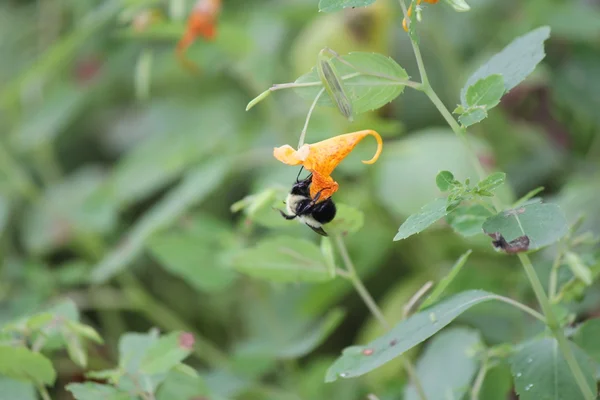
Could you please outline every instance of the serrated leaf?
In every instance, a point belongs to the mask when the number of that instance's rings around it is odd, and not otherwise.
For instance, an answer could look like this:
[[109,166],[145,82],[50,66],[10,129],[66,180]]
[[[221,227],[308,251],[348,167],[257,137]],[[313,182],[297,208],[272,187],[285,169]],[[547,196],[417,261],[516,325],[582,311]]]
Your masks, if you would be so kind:
[[[574,400],[586,400],[582,393],[569,367],[560,350],[556,339],[547,337],[533,340],[525,344],[511,359],[511,367],[516,391],[519,395],[521,400],[561,400],[565,399]],[[597,393],[592,366],[590,360],[586,354],[574,344],[569,342],[573,354],[582,371],[592,393]]]
[[514,40],[500,52],[495,55],[486,63],[477,70],[467,81],[461,92],[461,104],[467,104],[466,95],[467,89],[481,79],[494,74],[499,74],[503,76],[505,87],[505,91],[508,92],[522,81],[534,70],[537,65],[545,56],[544,45],[544,41],[549,38],[550,32],[550,28],[546,26],[534,30]]
[[167,373],[187,357],[192,352],[194,343],[194,338],[192,334],[184,332],[173,332],[163,336],[146,349],[140,365],[140,372],[150,375]]
[[121,391],[112,386],[90,382],[84,383],[72,383],[66,386],[66,389],[71,392],[75,400],[131,400],[131,397],[129,393]]
[[319,0],[319,11],[325,12],[329,12],[338,11],[350,7],[364,7],[374,3],[377,0]]
[[477,290],[472,290],[457,294],[421,312],[412,315],[392,328],[389,332],[368,344],[363,346],[354,346],[346,348],[341,355],[327,371],[326,382],[336,381],[338,377],[349,378],[363,375],[394,359],[435,334],[449,324],[461,314],[470,308],[478,304],[495,299],[496,295],[488,292]]
[[436,177],[436,184],[440,191],[445,192],[449,190],[457,183],[458,183],[454,177],[454,175],[449,171],[440,171]]
[[241,251],[233,259],[233,266],[239,271],[255,277],[278,282],[295,282],[299,281],[314,282],[326,281],[332,279],[327,263],[318,246],[307,240],[290,237],[279,237],[261,240],[255,247]]
[[33,382],[37,384],[53,385],[56,379],[56,372],[49,359],[39,353],[34,352],[24,347],[20,347],[0,346],[0,374],[14,379]]
[[502,172],[496,172],[491,174],[477,184],[476,190],[479,191],[492,192],[504,183],[506,178],[506,174]]
[[[423,387],[427,399],[463,399],[478,369],[479,362],[475,357],[475,350],[482,345],[480,334],[472,329],[460,328],[449,328],[434,337],[417,363],[416,368],[417,375]],[[405,391],[405,400],[417,400],[421,399],[413,384],[409,384]]]
[[181,183],[171,190],[140,218],[136,222],[128,232],[120,245],[108,252],[104,257],[94,268],[91,275],[92,282],[97,283],[105,282],[126,268],[142,252],[147,241],[154,233],[169,226],[194,205],[200,202],[221,184],[230,166],[230,159],[220,159],[193,169],[185,175]]
[[468,108],[475,107],[483,107],[488,110],[496,106],[505,92],[504,80],[501,74],[493,74],[479,80],[472,85],[468,87],[466,94],[466,104],[462,105]]
[[600,318],[595,318],[586,321],[579,327],[573,338],[574,342],[588,355],[600,365],[600,339]]
[[484,108],[477,107],[468,109],[461,115],[457,118],[463,127],[468,127],[482,121],[483,119],[487,118],[487,112]]
[[498,214],[487,219],[483,225],[483,229],[486,234],[491,235],[500,234],[508,243],[518,238],[527,236],[529,243],[527,250],[536,250],[554,243],[566,235],[568,231],[568,227],[566,219],[562,211],[559,206],[555,204],[536,203],[534,204],[528,204],[518,208],[506,210]]
[[[405,70],[389,57],[375,53],[353,52],[340,57],[345,63],[336,58],[330,59],[341,76],[346,92],[351,104],[355,115],[379,108],[388,103],[401,94],[404,89],[402,82],[408,80],[408,76]],[[308,100],[313,101],[323,87],[315,67],[309,72],[299,78],[294,82],[305,86],[295,88],[295,93]],[[335,106],[329,96],[321,96],[317,104],[323,106]],[[350,63],[352,67],[346,64]]]
[[447,204],[446,199],[437,199],[426,205],[416,214],[411,215],[400,227],[398,232],[394,238],[394,241],[402,240],[411,236],[424,230],[442,218],[447,215],[446,204]]
[[341,235],[345,235],[359,231],[362,227],[364,223],[364,213],[356,208],[340,203],[336,204],[337,211],[334,220],[324,226],[324,228],[329,235],[339,234]]
[[493,215],[488,209],[478,204],[459,207],[452,211],[446,218],[447,221],[454,230],[456,232],[463,236],[468,237],[483,233],[482,225],[487,219]]

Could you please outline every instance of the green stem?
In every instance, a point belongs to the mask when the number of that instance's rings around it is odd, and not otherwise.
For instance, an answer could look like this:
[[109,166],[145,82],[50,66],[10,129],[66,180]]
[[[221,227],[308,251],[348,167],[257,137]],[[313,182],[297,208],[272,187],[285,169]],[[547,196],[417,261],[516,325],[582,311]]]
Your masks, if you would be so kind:
[[[518,256],[544,314],[546,323],[556,339],[560,349],[578,385],[586,400],[593,400],[595,397],[587,383],[580,367],[575,358],[553,311],[547,296],[529,258],[526,254],[519,253]],[[429,83],[418,44],[412,37],[410,39],[421,77],[423,90],[447,122],[454,132],[464,144],[469,151],[472,164],[481,179],[485,178],[485,172],[466,136],[466,130],[460,127],[452,115],[439,98]],[[496,210],[499,211],[504,208],[498,198],[494,197],[493,200]],[[407,11],[403,0],[399,0],[401,6],[405,17],[407,16]]]
[[[353,263],[350,257],[345,243],[340,235],[336,235],[335,238],[336,245],[345,265],[347,274],[342,276],[351,281],[357,292],[372,314],[385,329],[389,330],[390,326],[377,304],[368,291],[357,273]],[[418,395],[421,400],[427,400],[424,390],[413,364],[408,358],[403,357],[404,364],[411,381],[415,386]]]
[[318,93],[315,98],[309,109],[305,122],[303,129],[302,129],[298,145],[298,149],[304,145],[305,138],[309,123],[313,112],[315,108],[318,101],[323,94],[326,88],[322,88]]
[[560,245],[560,247],[551,268],[549,280],[549,293],[550,301],[553,302],[556,296],[557,288],[558,273],[564,253],[564,246]]
[[529,314],[543,323],[546,323],[546,319],[543,315],[529,307],[517,301],[510,298],[498,295],[496,295],[493,297],[497,300],[504,302],[513,306]]
[[42,385],[38,385],[38,392],[39,392],[42,399],[45,400],[52,400],[50,396],[46,387]]
[[529,258],[526,254],[519,253],[518,256],[524,268],[526,274],[532,286],[534,292],[546,317],[546,322],[548,327],[552,332],[557,341],[562,354],[566,361],[576,381],[586,400],[593,400],[596,398],[586,381],[584,374],[576,360],[562,329],[555,316],[548,298]]
[[471,393],[471,400],[479,400],[479,394],[481,390],[484,380],[487,371],[489,358],[489,354],[486,352],[479,371],[472,388]]

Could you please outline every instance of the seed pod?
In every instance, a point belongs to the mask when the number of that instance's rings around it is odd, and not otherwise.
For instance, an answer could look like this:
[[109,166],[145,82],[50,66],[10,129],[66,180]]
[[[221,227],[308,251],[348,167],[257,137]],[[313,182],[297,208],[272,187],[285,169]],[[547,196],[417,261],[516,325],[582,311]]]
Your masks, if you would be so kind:
[[342,115],[343,115],[351,121],[353,120],[353,114],[352,105],[343,85],[342,80],[333,63],[329,58],[324,55],[325,50],[321,50],[318,57],[317,64],[317,70],[321,81],[328,94]]

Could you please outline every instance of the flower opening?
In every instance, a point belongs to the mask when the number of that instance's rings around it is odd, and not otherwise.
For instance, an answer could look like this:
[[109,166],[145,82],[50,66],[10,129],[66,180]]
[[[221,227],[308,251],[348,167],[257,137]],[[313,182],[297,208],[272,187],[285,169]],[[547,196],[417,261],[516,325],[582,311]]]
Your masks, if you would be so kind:
[[375,155],[369,160],[361,161],[366,164],[373,164],[379,157],[381,153],[383,144],[381,136],[375,131],[371,130],[365,130],[356,132],[340,135],[312,144],[305,144],[297,150],[288,145],[275,148],[273,153],[275,158],[288,165],[301,165],[313,174],[310,189],[310,194],[313,199],[319,193],[319,201],[325,200],[333,195],[337,190],[339,186],[337,182],[330,176],[333,171],[342,160],[347,157],[357,144],[368,135],[374,136],[377,142],[377,149]]

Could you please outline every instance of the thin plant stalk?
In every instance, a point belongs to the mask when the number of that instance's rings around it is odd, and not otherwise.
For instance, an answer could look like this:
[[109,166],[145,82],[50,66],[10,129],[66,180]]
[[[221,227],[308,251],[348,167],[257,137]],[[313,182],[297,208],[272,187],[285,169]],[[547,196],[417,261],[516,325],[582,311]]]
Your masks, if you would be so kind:
[[[544,315],[547,325],[552,332],[558,343],[559,348],[569,367],[578,385],[586,400],[594,400],[595,397],[587,383],[580,367],[576,360],[565,336],[552,309],[547,296],[527,254],[519,253],[518,257],[522,265]],[[422,89],[448,123],[451,128],[457,136],[464,144],[470,154],[471,161],[478,174],[481,179],[485,176],[485,172],[466,136],[466,130],[460,127],[450,112],[439,98],[429,83],[418,43],[411,37],[410,39],[422,82]],[[496,211],[500,211],[505,207],[496,196],[493,200]],[[404,16],[408,20],[406,6],[403,0],[399,0]]]

